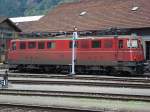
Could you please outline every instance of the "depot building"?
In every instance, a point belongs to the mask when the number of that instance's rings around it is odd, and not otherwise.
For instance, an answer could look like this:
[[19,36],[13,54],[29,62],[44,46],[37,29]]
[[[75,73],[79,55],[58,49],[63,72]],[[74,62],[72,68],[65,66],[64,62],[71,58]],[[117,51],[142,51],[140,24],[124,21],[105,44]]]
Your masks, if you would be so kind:
[[73,31],[74,26],[76,26],[79,32],[92,32],[93,34],[104,35],[115,35],[113,34],[122,35],[129,35],[134,34],[142,36],[143,41],[145,58],[146,60],[150,60],[150,0],[81,0],[78,2],[62,4],[50,11],[49,12],[48,14],[41,18],[37,21],[33,22],[25,22],[20,24],[19,28],[21,28],[23,32],[31,33],[32,32],[69,32]]
[[16,26],[8,17],[5,17],[1,16],[0,19],[0,63],[5,61],[7,56],[6,57],[9,47],[9,43],[11,39],[14,39],[15,35],[17,32],[21,32],[21,29]]

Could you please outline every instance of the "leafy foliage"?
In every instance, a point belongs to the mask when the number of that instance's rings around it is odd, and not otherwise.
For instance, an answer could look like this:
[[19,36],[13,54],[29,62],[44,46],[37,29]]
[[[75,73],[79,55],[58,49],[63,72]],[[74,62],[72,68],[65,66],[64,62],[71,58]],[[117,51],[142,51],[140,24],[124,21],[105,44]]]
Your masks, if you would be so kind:
[[45,14],[50,10],[57,6],[58,5],[62,3],[72,2],[79,1],[77,0],[0,0],[0,16],[16,17],[17,16],[27,16],[40,15]]

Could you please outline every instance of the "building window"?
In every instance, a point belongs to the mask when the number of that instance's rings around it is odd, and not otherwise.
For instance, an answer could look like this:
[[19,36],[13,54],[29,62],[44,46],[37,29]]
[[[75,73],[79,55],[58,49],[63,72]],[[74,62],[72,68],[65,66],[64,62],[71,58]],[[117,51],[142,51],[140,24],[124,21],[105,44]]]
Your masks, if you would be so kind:
[[56,47],[56,43],[54,42],[47,42],[47,48],[55,48]]
[[119,40],[118,45],[119,48],[123,48],[123,40]]
[[26,43],[24,42],[20,42],[20,49],[26,49]]
[[45,42],[38,42],[38,49],[44,49],[45,47]]
[[36,47],[36,42],[29,42],[28,44],[28,48],[31,49],[37,48]]
[[16,42],[12,42],[12,50],[16,50]]
[[113,44],[112,40],[105,40],[104,45],[105,48],[112,48]]
[[101,41],[99,40],[93,40],[92,43],[92,48],[100,48],[101,46]]

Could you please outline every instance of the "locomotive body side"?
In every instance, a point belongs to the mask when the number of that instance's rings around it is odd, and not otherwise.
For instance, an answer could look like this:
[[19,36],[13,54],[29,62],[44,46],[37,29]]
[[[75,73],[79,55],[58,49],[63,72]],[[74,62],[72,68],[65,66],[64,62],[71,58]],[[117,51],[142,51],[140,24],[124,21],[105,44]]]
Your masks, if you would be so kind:
[[[138,73],[142,73],[143,70],[142,70],[144,58],[143,51],[141,43],[139,39],[132,39],[131,41],[130,37],[126,36],[127,37],[117,37],[119,38],[111,37],[96,37],[93,39],[87,38],[83,38],[76,40],[76,45],[77,47],[75,51],[76,51],[76,70],[77,72],[81,72],[85,71],[86,73],[91,72],[91,71],[96,73],[98,72],[100,73],[104,69],[109,71],[110,73],[110,70],[121,71],[133,72]],[[60,71],[67,70],[69,71],[69,65],[71,64],[72,46],[72,42],[71,38],[67,38],[65,39],[36,39],[12,40],[10,45],[11,49],[8,54],[8,61],[11,69],[15,68],[16,69],[23,69],[31,66],[39,69],[51,71],[52,70]],[[140,67],[140,71],[136,71],[139,69]]]

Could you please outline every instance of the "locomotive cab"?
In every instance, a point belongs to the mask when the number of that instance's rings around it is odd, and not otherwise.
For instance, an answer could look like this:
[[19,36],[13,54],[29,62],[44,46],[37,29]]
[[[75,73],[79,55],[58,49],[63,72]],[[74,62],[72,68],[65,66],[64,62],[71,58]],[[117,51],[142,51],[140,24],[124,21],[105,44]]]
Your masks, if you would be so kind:
[[[129,36],[129,39],[128,37],[125,41],[124,39],[125,43],[124,48],[127,50],[119,49],[119,50],[125,53],[122,54],[122,60],[125,60],[123,61],[118,61],[119,68],[118,66],[119,71],[121,68],[122,70],[122,66],[124,66],[123,68],[124,70],[122,71],[127,71],[131,73],[132,74],[142,74],[144,73],[143,68],[144,70],[144,63],[143,65],[144,59],[144,54],[143,56],[144,52],[143,51],[142,40],[139,36],[139,39],[138,37],[134,37],[130,36],[132,37]],[[123,46],[122,47],[123,49]]]

